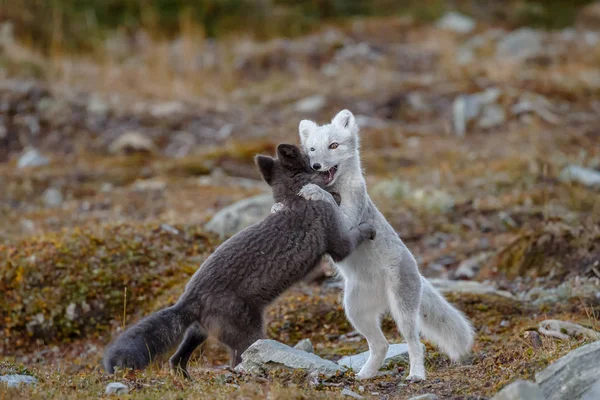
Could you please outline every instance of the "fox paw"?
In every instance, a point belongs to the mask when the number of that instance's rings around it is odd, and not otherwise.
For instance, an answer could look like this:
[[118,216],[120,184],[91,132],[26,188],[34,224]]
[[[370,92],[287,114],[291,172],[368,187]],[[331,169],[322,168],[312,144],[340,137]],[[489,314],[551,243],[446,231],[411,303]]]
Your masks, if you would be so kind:
[[272,214],[282,210],[284,207],[284,205],[283,204],[278,202],[278,203],[273,204],[273,206],[271,208],[271,212]]
[[304,198],[304,199],[312,201],[316,201],[320,200],[324,201],[328,200],[331,195],[327,192],[315,184],[309,183],[302,187],[298,194],[299,196]]
[[425,380],[425,376],[424,375],[412,374],[405,379],[409,382],[415,383],[424,381]]

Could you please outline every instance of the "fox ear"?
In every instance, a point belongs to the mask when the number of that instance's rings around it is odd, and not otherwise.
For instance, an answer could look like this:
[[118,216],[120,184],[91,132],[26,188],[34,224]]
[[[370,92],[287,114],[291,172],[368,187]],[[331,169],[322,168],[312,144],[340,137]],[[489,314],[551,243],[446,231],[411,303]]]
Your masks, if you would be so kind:
[[312,121],[308,120],[302,120],[299,124],[299,132],[301,143],[302,144],[304,145],[308,138],[311,132],[316,131],[318,127],[316,123]]
[[337,114],[332,120],[332,124],[337,127],[355,133],[359,130],[354,116],[349,110],[345,109]]
[[298,160],[302,158],[302,154],[300,150],[297,146],[290,144],[280,144],[277,148],[278,157],[283,163],[290,164],[295,164]]
[[260,155],[255,156],[255,162],[259,169],[259,171],[267,184],[271,185],[273,180],[275,160],[272,157]]

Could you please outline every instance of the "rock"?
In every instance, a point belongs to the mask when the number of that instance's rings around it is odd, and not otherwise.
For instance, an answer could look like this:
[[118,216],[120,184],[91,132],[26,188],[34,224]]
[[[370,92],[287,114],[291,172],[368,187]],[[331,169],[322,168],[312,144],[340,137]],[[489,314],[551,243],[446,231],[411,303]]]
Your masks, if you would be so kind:
[[231,205],[219,211],[213,217],[205,226],[206,230],[216,233],[222,238],[228,237],[249,226],[266,218],[270,213],[271,208],[274,202],[273,198],[271,194],[263,194],[242,200]]
[[[383,365],[385,367],[400,362],[408,362],[408,345],[404,342],[399,344],[391,344],[388,349]],[[369,356],[369,351],[367,351],[356,355],[348,356],[341,358],[338,362],[338,364],[344,367],[351,368],[357,372],[364,366]]]
[[130,393],[128,388],[125,384],[118,382],[112,382],[107,385],[105,390],[105,394],[110,395],[115,394],[117,395],[126,394]]
[[53,208],[61,206],[64,200],[61,191],[55,188],[49,188],[42,194],[43,201],[46,207]]
[[590,279],[576,277],[575,279],[570,279],[555,287],[543,288],[545,287],[534,287],[522,295],[520,299],[527,301],[532,301],[534,305],[551,304],[572,299],[599,299],[600,287],[597,278],[588,278]]
[[305,113],[313,113],[319,111],[325,107],[326,103],[326,98],[322,95],[314,95],[303,99],[296,102],[295,107],[296,112]]
[[455,271],[453,275],[455,279],[473,279],[481,267],[481,265],[487,261],[490,257],[492,253],[488,252],[484,252],[469,258],[461,262]]
[[500,105],[494,104],[484,108],[481,117],[478,122],[478,127],[485,129],[490,129],[499,126],[503,125],[506,121],[507,117],[505,110]]
[[131,131],[123,134],[114,141],[113,141],[109,147],[109,152],[113,154],[149,153],[155,153],[156,148],[152,140],[143,134],[135,131]]
[[599,380],[587,391],[584,394],[581,398],[581,400],[596,400],[600,399],[600,380]]
[[433,278],[428,281],[441,292],[446,293],[450,292],[457,293],[468,293],[477,294],[496,295],[512,299],[516,298],[510,293],[506,291],[498,290],[491,286],[474,281],[452,280]]
[[600,340],[574,350],[559,359],[542,371],[536,374],[536,381],[542,390],[545,399],[550,400],[576,400],[580,399],[595,386],[600,379]]
[[312,342],[307,338],[298,342],[294,347],[296,349],[310,353],[314,353],[314,348]]
[[600,188],[600,171],[575,165],[569,165],[562,170],[559,176],[559,180],[563,182],[575,182],[588,187],[596,188]]
[[312,373],[325,375],[327,377],[332,376],[339,372],[343,372],[344,368],[331,361],[323,359],[314,354],[308,353],[288,346],[273,340],[266,339],[262,339],[257,341],[246,350],[242,355],[242,361],[237,368],[255,375],[261,375],[273,369],[302,369]]
[[487,114],[485,124],[490,124],[497,123],[499,111],[486,111],[485,109],[489,107],[500,107],[494,104],[502,93],[496,88],[489,88],[486,91],[470,95],[461,95],[456,98],[453,103],[453,125],[455,134],[461,137],[465,135],[468,129],[469,123],[479,118],[483,113]]
[[581,29],[588,30],[600,30],[600,1],[597,1],[584,7],[580,10],[577,16],[576,21],[576,26]]
[[516,116],[532,113],[536,115],[546,122],[555,125],[561,123],[561,118],[556,115],[551,111],[552,103],[546,98],[544,96],[527,93],[519,97],[519,101],[511,107],[511,113]]
[[17,387],[22,384],[28,385],[32,385],[37,383],[38,381],[35,377],[27,375],[15,374],[11,374],[9,375],[4,375],[0,376],[0,383],[6,384],[9,387]]
[[21,156],[17,162],[17,168],[38,167],[48,165],[49,161],[46,157],[41,154],[37,149],[29,149]]
[[518,380],[506,386],[491,399],[494,400],[544,400],[543,393],[537,384],[533,382],[521,380]]
[[466,34],[471,33],[475,28],[476,24],[474,20],[460,13],[456,12],[447,12],[436,24],[438,28],[455,32],[455,33]]
[[356,399],[364,399],[365,397],[358,394],[346,388],[345,388],[341,391],[341,395],[344,396],[350,397]]
[[550,337],[554,337],[563,340],[567,340],[571,337],[581,337],[592,340],[600,340],[600,332],[595,331],[577,324],[565,321],[555,320],[545,320],[539,323],[539,333]]
[[530,28],[522,28],[511,32],[503,37],[497,44],[496,53],[496,58],[500,60],[512,59],[513,60],[525,60],[540,55],[543,51],[543,46],[542,41],[543,37],[542,33]]
[[437,395],[433,394],[424,394],[414,397],[413,397],[408,400],[438,400],[438,399]]
[[523,336],[530,343],[534,349],[540,348],[543,344],[542,340],[538,332],[534,331],[526,331]]

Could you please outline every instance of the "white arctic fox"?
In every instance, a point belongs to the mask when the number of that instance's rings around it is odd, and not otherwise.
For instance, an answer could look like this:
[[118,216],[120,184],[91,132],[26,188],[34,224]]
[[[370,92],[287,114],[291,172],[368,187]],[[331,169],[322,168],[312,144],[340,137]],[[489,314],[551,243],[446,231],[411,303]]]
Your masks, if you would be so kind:
[[[337,267],[345,282],[344,305],[347,316],[352,325],[367,339],[370,352],[368,360],[357,376],[361,379],[373,377],[378,371],[386,355],[389,345],[380,327],[380,317],[387,311],[391,312],[401,333],[408,344],[410,363],[409,381],[425,380],[424,356],[419,337],[419,332],[436,345],[454,361],[469,353],[474,339],[474,332],[470,323],[462,313],[447,302],[419,272],[415,259],[398,235],[373,203],[368,194],[360,163],[358,127],[353,114],[346,109],[336,115],[330,124],[319,126],[310,120],[302,120],[298,126],[302,147],[309,156],[311,166],[326,175],[327,189],[341,195],[340,207],[346,230],[365,222],[372,223],[378,235],[374,241],[366,241]],[[300,195],[310,200],[325,200],[336,204],[331,194],[315,185],[309,184],[301,189]]]

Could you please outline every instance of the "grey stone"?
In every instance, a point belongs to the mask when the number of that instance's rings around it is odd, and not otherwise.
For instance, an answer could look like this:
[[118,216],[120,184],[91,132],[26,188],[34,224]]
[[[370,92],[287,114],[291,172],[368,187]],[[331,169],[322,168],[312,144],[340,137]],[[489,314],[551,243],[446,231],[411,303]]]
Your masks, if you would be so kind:
[[60,190],[53,188],[48,188],[43,194],[43,201],[46,207],[53,208],[61,206],[64,200],[63,196]]
[[566,182],[575,182],[588,187],[596,188],[600,188],[600,171],[575,165],[569,165],[562,170],[559,176],[559,180]]
[[512,299],[516,298],[510,293],[506,291],[498,290],[491,286],[475,281],[453,280],[441,279],[437,278],[433,278],[428,281],[441,292],[446,293],[454,292],[455,293],[468,293],[477,294],[496,295]]
[[475,28],[476,24],[474,20],[469,17],[457,12],[448,12],[436,23],[437,27],[446,30],[452,31],[458,33],[464,34],[471,33]]
[[[490,88],[483,92],[470,95],[461,95],[456,98],[453,103],[453,125],[455,134],[461,137],[466,134],[469,123],[479,118],[486,107],[491,107],[497,101],[501,94],[498,88]],[[489,122],[485,123],[495,122],[500,117],[492,115],[487,116]]]
[[116,395],[127,394],[129,393],[129,389],[125,384],[118,382],[112,382],[107,385],[105,390],[105,394],[110,395],[114,394]]
[[551,304],[575,298],[580,299],[598,298],[598,293],[600,293],[600,285],[597,278],[588,278],[576,277],[560,284],[556,287],[551,287],[547,288],[541,287],[535,287],[524,293],[520,298],[526,301],[532,301],[534,305]]
[[314,348],[312,342],[307,338],[298,342],[294,347],[296,349],[304,351],[310,353],[314,353]]
[[17,162],[17,168],[38,167],[48,165],[49,161],[47,157],[43,156],[37,149],[30,149],[26,151],[22,155]]
[[461,262],[457,268],[454,272],[454,277],[458,279],[473,279],[481,267],[490,257],[492,253],[488,252],[483,252],[467,259]]
[[[399,344],[391,344],[388,349],[383,365],[385,367],[398,362],[408,362],[408,345],[404,342]],[[338,361],[339,365],[349,368],[351,368],[355,371],[359,371],[367,362],[369,355],[369,350],[360,354],[344,357]]]
[[413,397],[408,400],[438,400],[438,399],[437,395],[433,394],[424,394],[414,397]]
[[507,120],[507,116],[504,108],[497,104],[493,104],[488,106],[484,107],[481,117],[478,122],[479,127],[484,129],[488,129],[500,126],[504,124]]
[[554,337],[563,340],[567,340],[571,337],[583,337],[592,340],[600,340],[600,332],[593,330],[571,322],[558,320],[545,320],[539,323],[539,333],[543,334],[547,336]]
[[217,212],[209,222],[205,225],[205,229],[211,232],[217,233],[222,239],[226,237],[231,236],[243,229],[266,218],[270,214],[272,205],[275,203],[271,194],[263,194],[239,201]]
[[309,113],[316,112],[324,108],[326,104],[326,98],[322,95],[313,95],[298,101],[295,105],[295,111],[302,113]]
[[0,383],[4,383],[9,387],[17,387],[22,384],[29,385],[35,384],[39,381],[35,377],[27,375],[15,374],[6,375],[0,376]]
[[140,132],[131,131],[123,134],[113,141],[109,147],[109,151],[113,154],[146,153],[152,153],[156,151],[156,148],[152,140]]
[[352,391],[347,388],[345,388],[341,391],[341,395],[344,396],[350,397],[356,399],[364,399],[365,397],[358,394]]
[[533,382],[521,380],[518,380],[505,387],[492,398],[492,400],[544,400],[543,393],[537,384]]
[[543,37],[542,33],[530,28],[522,28],[506,34],[498,43],[496,50],[496,57],[501,60],[506,59],[523,60],[540,55],[543,51],[543,46],[542,41]]
[[536,374],[536,381],[541,388],[546,400],[574,400],[581,399],[590,390],[595,386],[600,379],[600,340],[593,343],[585,345],[569,353],[565,356],[559,359],[542,371]]
[[598,380],[590,389],[585,392],[581,398],[581,400],[596,400],[600,399],[600,380]]
[[273,340],[266,339],[262,339],[257,341],[246,350],[242,355],[242,362],[236,368],[255,375],[260,375],[274,369],[301,369],[306,370],[310,373],[321,374],[327,377],[332,376],[339,372],[343,372],[344,368],[331,361],[323,359],[314,354],[308,353],[288,346]]

